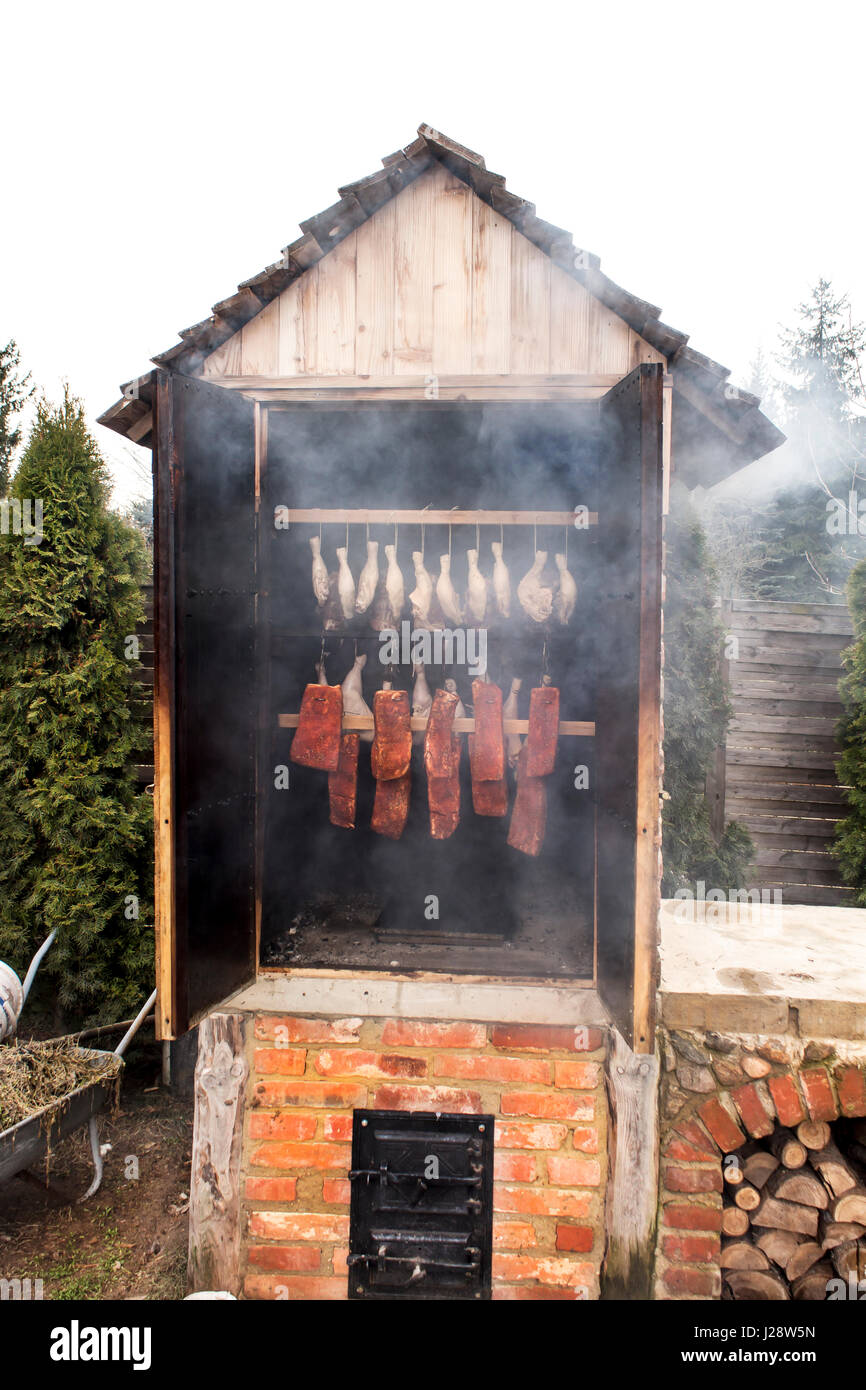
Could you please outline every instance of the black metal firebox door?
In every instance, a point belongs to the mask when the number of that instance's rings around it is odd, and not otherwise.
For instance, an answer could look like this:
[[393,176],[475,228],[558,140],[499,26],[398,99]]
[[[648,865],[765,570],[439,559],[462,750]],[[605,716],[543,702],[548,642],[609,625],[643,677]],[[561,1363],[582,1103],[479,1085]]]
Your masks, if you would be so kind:
[[487,1299],[491,1298],[492,1198],[494,1116],[358,1110],[354,1112],[352,1156],[349,1274],[350,1299]]

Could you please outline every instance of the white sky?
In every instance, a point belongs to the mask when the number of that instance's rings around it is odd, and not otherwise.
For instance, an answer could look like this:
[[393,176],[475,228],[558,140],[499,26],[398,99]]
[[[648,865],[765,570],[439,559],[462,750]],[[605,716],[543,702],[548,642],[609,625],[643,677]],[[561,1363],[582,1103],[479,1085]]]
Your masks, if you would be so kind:
[[[0,342],[14,335],[39,387],[56,398],[64,377],[84,400],[91,421],[118,397],[118,383],[147,369],[150,358],[298,236],[298,222],[337,200],[337,186],[373,172],[382,156],[411,141],[421,120],[479,151],[515,192],[536,202],[539,215],[568,229],[616,282],[662,307],[662,317],[743,380],[758,346],[773,350],[776,332],[821,274],[851,296],[855,317],[866,318],[862,170],[865,8],[859,3],[670,3],[564,4],[344,2],[327,5],[149,0],[149,4],[27,1],[13,9],[0,8],[5,206],[0,217]],[[97,436],[116,473],[118,502],[142,490],[132,460],[149,471],[149,454],[97,426]]]

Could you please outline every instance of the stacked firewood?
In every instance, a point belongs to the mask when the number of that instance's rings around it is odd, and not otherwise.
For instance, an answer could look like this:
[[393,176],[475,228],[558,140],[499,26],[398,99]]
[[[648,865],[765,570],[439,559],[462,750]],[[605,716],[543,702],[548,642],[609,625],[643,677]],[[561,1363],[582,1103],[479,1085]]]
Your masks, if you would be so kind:
[[826,1300],[831,1280],[866,1280],[866,1119],[834,1122],[804,1121],[794,1130],[779,1128],[766,1140],[752,1143],[724,1159],[725,1194],[723,1211],[721,1264],[724,1298],[751,1300]]

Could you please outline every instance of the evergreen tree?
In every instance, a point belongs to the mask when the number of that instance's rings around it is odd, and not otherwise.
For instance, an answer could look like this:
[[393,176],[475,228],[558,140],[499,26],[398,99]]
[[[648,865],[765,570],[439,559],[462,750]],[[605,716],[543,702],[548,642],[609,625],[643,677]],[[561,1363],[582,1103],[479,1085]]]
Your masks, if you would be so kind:
[[0,350],[0,497],[6,497],[10,483],[12,458],[20,442],[21,436],[20,428],[15,421],[23,406],[32,395],[34,389],[30,384],[30,373],[21,378],[18,373],[20,358],[16,343],[11,338]]
[[846,882],[858,890],[857,902],[866,907],[866,559],[853,570],[848,583],[848,603],[854,629],[854,642],[843,654],[846,673],[839,686],[845,710],[838,731],[842,753],[839,764],[839,781],[846,789],[846,797],[850,810],[838,826],[834,846]]
[[704,787],[716,747],[723,742],[732,712],[723,681],[720,660],[725,636],[714,604],[718,581],[703,532],[685,488],[674,483],[667,525],[667,568],[665,614],[664,723],[665,800],[663,814],[663,891],[667,897],[699,880],[725,891],[744,886],[753,845],[747,831],[736,822],[729,822],[718,844],[712,833]]
[[133,719],[128,641],[142,615],[139,586],[148,569],[142,539],[130,525],[108,510],[109,473],[86,429],[81,404],[66,393],[60,405],[38,404],[35,424],[13,482],[13,497],[42,501],[42,539],[11,533],[0,536],[0,915],[0,957],[24,969],[37,944],[55,927],[58,937],[40,969],[38,984],[50,989],[61,1007],[85,1017],[122,1017],[149,993],[153,974],[152,903],[152,808],[149,798],[138,793],[129,763],[142,745],[142,729]]

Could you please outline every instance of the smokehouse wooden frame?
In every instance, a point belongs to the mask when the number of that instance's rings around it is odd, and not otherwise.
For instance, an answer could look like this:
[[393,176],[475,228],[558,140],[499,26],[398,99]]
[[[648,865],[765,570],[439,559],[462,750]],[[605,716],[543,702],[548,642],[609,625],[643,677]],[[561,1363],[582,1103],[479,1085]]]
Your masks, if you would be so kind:
[[[574,986],[597,987],[622,1035],[639,1053],[652,1050],[659,856],[661,530],[673,460],[684,484],[708,486],[780,445],[784,437],[760,411],[758,398],[728,384],[729,370],[690,347],[687,335],[662,322],[658,307],[609,280],[597,256],[576,246],[570,233],[547,222],[473,151],[424,124],[413,141],[386,157],[372,174],[340,188],[338,202],[307,220],[279,260],[244,282],[153,360],[158,369],[127,383],[100,422],[153,452],[155,537],[155,706],[156,934],[159,1036],[175,1036],[258,975],[260,930],[262,737],[274,713],[262,700],[262,651],[253,634],[267,620],[258,546],[269,417],[277,410],[369,411],[394,402],[434,411],[443,403],[574,403],[600,414],[611,446],[600,531],[613,523],[609,545],[628,557],[628,583],[612,569],[598,622],[611,636],[598,677],[596,749],[601,774],[597,810],[596,969]],[[629,738],[610,739],[606,731],[617,721]]]
[[[267,596],[260,584],[262,526],[273,521],[262,512],[270,411],[296,407],[266,403],[214,384],[159,371],[155,384],[156,575],[155,580],[155,812],[157,831],[157,951],[161,1035],[174,1037],[255,976],[259,968],[264,863],[262,803],[263,755],[270,718],[264,677],[267,643],[235,648],[231,662],[219,657],[220,644],[201,637],[189,616],[196,607],[217,609],[204,622],[213,639],[224,612],[246,614],[254,631],[267,624]],[[659,733],[661,548],[664,454],[664,370],[657,364],[644,364],[597,398],[597,406],[634,445],[634,470],[625,470],[609,501],[619,514],[620,543],[633,549],[634,641],[624,633],[610,660],[634,668],[633,700],[612,668],[606,700],[614,718],[632,722],[637,761],[630,769],[612,738],[607,758],[603,731],[598,776],[610,778],[610,790],[599,789],[599,814],[613,825],[611,882],[595,895],[595,977],[566,983],[599,990],[622,1033],[639,1052],[652,1049],[659,849]],[[254,738],[249,741],[225,716],[247,661],[249,698],[256,706]],[[237,484],[224,492],[225,520],[206,484],[215,470],[215,447],[236,461]],[[221,882],[222,858],[246,839],[252,856],[248,879]],[[201,748],[204,725],[226,759],[217,769]],[[201,544],[196,533],[226,521],[224,545]],[[238,833],[237,813],[252,808],[252,825]],[[621,602],[604,620],[615,625],[618,612],[632,611]],[[371,386],[362,401],[376,401],[378,388]],[[208,848],[208,862],[203,865],[198,836]],[[234,802],[233,811],[223,816],[218,804]],[[249,778],[249,793],[238,787],[236,778]],[[203,781],[208,784],[212,800],[202,802]],[[304,970],[304,975],[358,973]],[[239,505],[244,486],[248,492],[246,513]],[[298,409],[322,409],[321,398]],[[564,983],[534,976],[530,983]],[[466,981],[497,977],[462,975]],[[404,400],[417,388],[409,382]],[[511,399],[502,388],[496,399]]]

